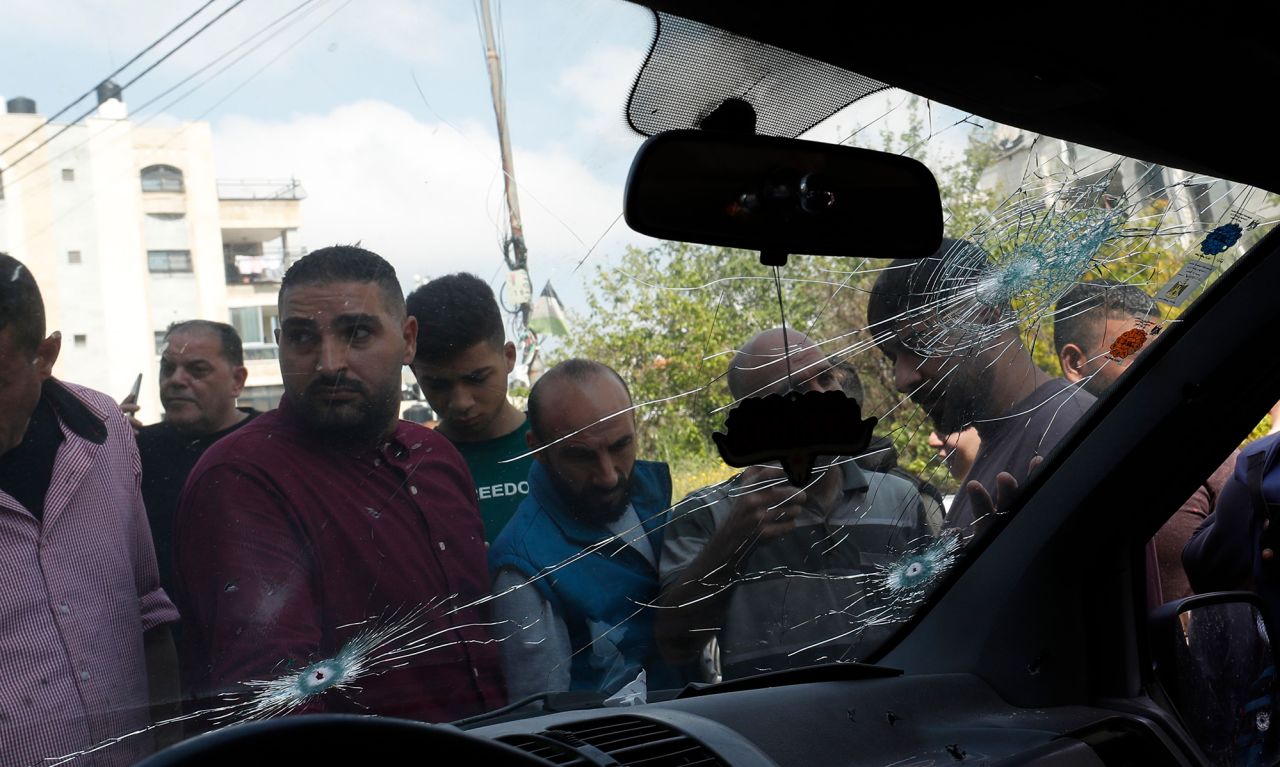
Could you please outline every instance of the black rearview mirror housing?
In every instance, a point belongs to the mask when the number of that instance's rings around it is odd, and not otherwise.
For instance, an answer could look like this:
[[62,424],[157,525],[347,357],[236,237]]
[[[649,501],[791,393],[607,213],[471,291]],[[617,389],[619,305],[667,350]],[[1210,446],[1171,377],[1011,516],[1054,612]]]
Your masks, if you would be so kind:
[[943,229],[941,202],[936,181],[926,166],[908,157],[852,147],[791,139],[710,131],[683,130],[658,134],[645,142],[634,158],[626,186],[624,213],[627,224],[637,232],[659,238],[760,251],[766,264],[789,255],[808,255],[883,258],[923,258],[939,248]]

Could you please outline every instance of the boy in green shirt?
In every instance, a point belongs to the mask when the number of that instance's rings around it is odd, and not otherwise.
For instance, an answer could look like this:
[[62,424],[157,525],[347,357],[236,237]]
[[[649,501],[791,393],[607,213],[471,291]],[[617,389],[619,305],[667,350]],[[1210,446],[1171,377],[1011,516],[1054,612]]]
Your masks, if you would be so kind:
[[507,381],[515,363],[516,348],[506,339],[500,310],[491,288],[474,274],[458,273],[432,280],[413,291],[406,300],[407,310],[418,322],[417,352],[411,368],[427,400],[440,419],[437,430],[454,444],[466,460],[475,482],[487,542],[493,542],[529,491],[528,476],[532,455],[506,464],[502,462],[528,452],[525,435],[529,428],[525,414],[507,400]]

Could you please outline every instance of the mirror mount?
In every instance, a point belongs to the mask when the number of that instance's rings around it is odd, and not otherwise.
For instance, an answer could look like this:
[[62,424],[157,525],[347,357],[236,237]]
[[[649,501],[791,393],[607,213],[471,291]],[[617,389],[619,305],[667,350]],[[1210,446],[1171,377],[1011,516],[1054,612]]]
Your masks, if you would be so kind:
[[762,249],[760,252],[759,257],[761,264],[770,267],[775,266],[779,267],[787,265],[789,254],[782,250]]

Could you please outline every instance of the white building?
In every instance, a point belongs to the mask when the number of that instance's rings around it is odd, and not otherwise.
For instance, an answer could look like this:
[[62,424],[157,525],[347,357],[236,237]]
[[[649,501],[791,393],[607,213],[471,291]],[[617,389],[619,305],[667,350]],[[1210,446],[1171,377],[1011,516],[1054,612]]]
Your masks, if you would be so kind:
[[145,424],[159,420],[161,413],[158,390],[159,340],[170,323],[195,317],[233,323],[244,340],[250,380],[240,404],[266,409],[276,406],[282,388],[273,336],[280,275],[299,252],[294,244],[303,192],[297,181],[217,180],[209,123],[192,121],[177,127],[154,127],[132,123],[114,85],[101,86],[96,114],[78,125],[46,125],[30,99],[10,99],[7,114],[0,114],[0,149],[18,143],[0,155],[0,249],[26,263],[42,287],[50,330],[61,330],[64,347],[54,375],[124,399],[138,374],[143,373],[139,415]]

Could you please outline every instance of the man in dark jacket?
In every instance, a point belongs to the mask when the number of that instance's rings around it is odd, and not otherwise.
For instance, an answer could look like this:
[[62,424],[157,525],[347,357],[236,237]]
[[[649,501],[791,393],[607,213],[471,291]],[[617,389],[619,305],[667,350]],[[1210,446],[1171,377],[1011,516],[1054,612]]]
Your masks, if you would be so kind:
[[220,439],[250,422],[259,412],[251,408],[236,408],[236,400],[242,391],[247,377],[241,340],[233,327],[228,324],[204,320],[190,320],[172,324],[166,331],[159,372],[160,394],[165,413],[164,421],[138,429],[137,440],[143,470],[142,491],[154,542],[162,585],[167,591],[172,589],[172,545],[173,523],[182,489],[190,472],[207,449]]

